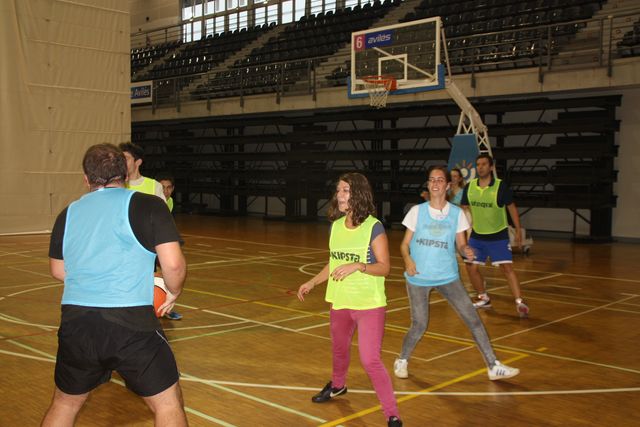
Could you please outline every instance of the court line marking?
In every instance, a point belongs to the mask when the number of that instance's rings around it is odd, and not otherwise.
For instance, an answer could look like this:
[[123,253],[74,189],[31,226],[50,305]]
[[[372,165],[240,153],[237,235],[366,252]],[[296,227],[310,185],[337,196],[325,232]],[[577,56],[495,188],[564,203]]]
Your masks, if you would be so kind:
[[32,355],[22,353],[18,353],[10,351],[0,349],[0,354],[2,354],[19,357],[29,359],[48,362],[53,363],[55,363],[55,359],[34,356]]
[[206,380],[181,372],[181,378],[187,381],[197,382],[225,391],[268,406],[314,421],[324,423],[326,420],[282,405],[272,402],[266,400],[237,390],[232,389],[208,380]]
[[[232,318],[254,324],[240,328],[236,328],[229,330],[219,331],[195,336],[172,339],[170,342],[184,341],[201,337],[217,335],[260,326],[272,327],[283,330],[326,340],[330,340],[330,337],[305,332],[276,325],[273,323],[280,323],[294,319],[283,319],[269,323],[227,314],[205,310],[201,310],[209,313]],[[475,348],[475,342],[468,340],[440,334],[425,333],[428,338],[450,342],[464,346],[464,348],[455,350],[431,359],[426,359],[414,356],[416,360],[429,361],[433,360],[473,348]],[[311,313],[298,310],[289,309],[296,312],[301,312],[313,316],[319,315],[325,317],[329,315]],[[514,353],[520,355],[524,355],[527,353],[512,350],[499,349],[508,353]],[[398,327],[394,330],[390,325],[388,329],[398,332],[404,332],[409,329]],[[398,352],[381,349],[382,352],[390,354],[397,355]],[[283,307],[270,304],[263,304],[272,307],[282,309]],[[357,347],[357,343],[352,343],[352,346]]]
[[[393,391],[396,395],[419,396],[497,396],[540,395],[593,394],[608,393],[631,392],[640,391],[640,387],[628,387],[626,388],[596,389],[572,390],[519,391],[507,392],[439,392],[435,391],[431,392],[419,391]],[[270,384],[265,384],[217,380],[204,380],[216,384],[240,387],[294,391],[304,391],[315,392],[319,389],[317,387],[295,386],[289,386]],[[355,389],[349,388],[348,394],[376,394],[375,390],[369,389]],[[486,373],[486,368],[481,370]]]
[[[437,339],[460,344],[466,346],[428,359],[417,357],[413,357],[426,362],[446,357],[475,347],[475,343],[471,340],[432,332],[428,332],[424,334],[429,338]],[[523,353],[540,354],[549,357],[613,369],[636,373],[640,372],[632,369],[585,360],[572,358],[544,353],[539,353],[511,347],[493,344],[497,350],[509,350]],[[175,342],[188,340],[242,330],[260,326],[269,326],[271,323],[254,321],[244,318],[235,317],[238,319],[243,319],[239,322],[232,322],[237,324],[246,323],[251,323],[253,324],[240,328],[236,328],[188,337],[172,339],[171,342]],[[292,309],[285,307],[289,311],[294,311],[303,313],[305,315],[292,318],[279,320],[274,322],[283,322],[305,317],[318,316],[329,317],[325,314]],[[45,325],[30,323],[22,321],[13,322],[52,330],[57,328],[57,326]],[[391,324],[386,324],[385,327],[396,332],[406,332],[407,327]],[[321,323],[323,324],[298,329],[293,331],[298,333],[315,328],[329,325],[329,323]],[[279,309],[284,308],[273,304],[261,303],[261,305]],[[610,309],[605,306],[594,307],[583,314],[598,309]],[[328,338],[320,335],[304,333],[306,335],[319,338],[328,339]],[[493,343],[507,336],[494,338],[491,342]],[[444,302],[446,299],[439,299],[431,302],[433,303]],[[640,296],[636,294],[628,294],[630,299]],[[221,295],[224,297],[242,301],[242,299]],[[19,294],[32,291],[37,289],[33,289],[15,293]],[[382,351],[386,353],[396,354],[397,353],[387,350]],[[197,291],[202,293],[211,294],[210,292],[202,291]],[[609,305],[619,303],[612,301]],[[573,317],[582,314],[577,312]],[[49,286],[38,288],[41,289],[48,288]],[[216,327],[221,325],[214,325],[210,327]],[[191,327],[194,329],[202,327]],[[279,327],[286,330],[291,329]],[[179,330],[177,329],[166,329],[169,330]],[[203,311],[210,312],[208,309]]]
[[0,257],[8,256],[13,255],[19,255],[32,252],[36,250],[29,250],[27,251],[9,252],[4,252],[0,254]]
[[[289,248],[312,250],[327,252],[327,249],[312,248],[305,246],[298,246],[269,243],[257,242],[249,240],[228,239],[217,237],[205,236],[194,234],[184,234],[181,236],[196,238],[214,240],[219,240],[231,242],[237,242],[255,245],[269,246]],[[613,277],[596,276],[581,274],[535,270],[519,268],[514,268],[515,271],[519,271],[531,273],[554,274],[561,274],[574,277],[583,277],[593,279],[616,280],[625,282],[640,283],[640,280],[634,279],[625,279]],[[393,256],[391,258],[401,259],[403,257]],[[496,267],[484,265],[487,268],[494,268]]]
[[237,322],[233,322],[218,324],[213,324],[197,326],[185,327],[169,328],[163,327],[164,332],[165,331],[183,331],[201,329],[217,328],[220,327],[233,326],[246,323],[247,322],[241,321]]
[[249,256],[242,258],[241,257],[228,259],[224,260],[208,261],[197,263],[188,264],[188,269],[194,269],[194,267],[207,266],[214,264],[222,264],[227,263],[229,267],[234,263],[253,263],[257,261],[267,261],[278,260],[278,258],[289,257],[296,255],[298,256],[301,255],[313,254],[317,252],[304,252],[296,254],[283,254],[272,256]]
[[[584,288],[578,287],[567,286],[561,285],[545,284],[540,286],[545,286],[558,288],[576,290],[581,290]],[[541,292],[543,291],[539,291],[537,292]],[[531,290],[530,288],[529,290]],[[532,291],[534,291],[533,289]]]
[[61,282],[58,282],[58,283],[50,285],[29,289],[17,292],[10,294],[7,295],[7,297],[12,297],[18,295],[44,289],[63,286],[65,285]]
[[[503,396],[550,395],[616,393],[621,392],[633,392],[640,391],[640,387],[625,388],[568,390],[527,391],[507,392],[453,392],[395,391],[395,395],[446,396]],[[203,380],[216,384],[243,387],[298,391],[308,391],[313,392],[317,391],[317,387],[292,386],[277,385],[216,380]],[[46,357],[41,357],[0,349],[0,354],[3,354],[28,359],[53,363],[55,362],[55,357],[31,347],[20,343],[12,342],[12,343],[34,352],[43,354]],[[349,389],[349,393],[354,394],[375,394],[375,390],[365,389]],[[572,361],[583,362],[585,361],[560,356],[548,355],[552,357]],[[547,355],[546,353],[530,351],[530,353],[541,355]],[[610,365],[595,364],[604,367],[610,367]],[[640,371],[630,370],[631,372],[640,374]],[[479,371],[486,372],[486,368]]]
[[499,344],[495,344],[494,348],[503,349],[509,349],[523,353],[547,357],[555,359],[573,362],[595,366],[609,369],[616,370],[638,374],[640,375],[640,370],[613,365],[596,362],[588,360],[580,359],[564,356],[549,353],[540,351],[521,349],[503,345]]
[[[531,394],[534,393],[539,393],[537,394],[543,393],[550,394],[550,392],[546,391],[548,392],[520,392],[523,393]],[[410,392],[412,396],[413,395],[420,395],[420,392]],[[482,368],[484,369],[479,370],[479,372],[486,372],[486,368]],[[584,393],[584,391],[578,391],[575,393]],[[631,298],[635,298],[637,295],[636,296],[635,294],[631,296]],[[484,395],[481,393],[477,395]],[[504,362],[507,363],[511,363],[509,362]],[[560,393],[564,393],[562,392],[557,392]],[[542,353],[545,355],[548,355],[546,354]],[[307,334],[310,335],[312,334]],[[566,393],[568,392],[563,392]]]
[[192,414],[204,419],[213,423],[220,424],[221,426],[228,427],[236,427],[236,425],[235,424],[231,424],[218,418],[213,417],[202,412],[196,410],[185,405],[184,410],[186,412]]
[[[203,418],[207,420],[226,427],[236,427],[235,425],[231,424],[219,419],[205,414],[201,412],[186,406],[184,406],[184,411]],[[110,381],[111,382],[126,388],[125,383],[119,379],[111,378]]]
[[52,281],[33,283],[28,284],[14,285],[0,286],[0,290],[2,290],[14,288],[22,288],[35,286],[44,285],[54,284],[58,284],[62,285],[62,282],[55,280],[56,281]]
[[[247,240],[243,240],[223,238],[207,236],[198,235],[190,234],[182,234],[183,237],[198,238],[202,239],[215,240],[225,241],[232,242],[238,242],[243,243],[249,245],[254,245],[269,246],[278,247],[299,249],[310,250],[323,250],[321,249],[301,246],[296,246],[284,244],[278,244],[259,242]],[[323,249],[326,253],[329,250]]]
[[638,296],[629,296],[629,297],[600,306],[598,306],[588,310],[570,315],[551,321],[529,328],[514,332],[510,334],[504,335],[493,340],[496,341],[515,336],[524,333],[528,332],[567,320],[593,312],[637,297]]
[[59,329],[57,325],[48,325],[29,322],[21,319],[10,316],[4,313],[0,313],[0,320],[9,323],[19,324],[19,325],[36,327],[44,329],[47,331],[55,330]]
[[22,269],[15,267],[11,266],[7,266],[7,268],[18,271],[26,273],[28,273],[44,277],[51,278],[51,275],[37,272],[29,270]]
[[[229,392],[266,405],[310,419],[317,422],[324,422],[327,421],[313,416],[278,404],[244,393],[216,384],[207,384],[213,387]],[[54,363],[56,362],[56,358],[49,354],[36,349],[27,345],[14,342],[12,343],[29,350],[46,355],[46,358],[33,356],[27,354],[12,352],[4,350],[0,350],[0,353],[24,358]],[[198,378],[181,372],[181,378],[187,380],[198,380]],[[125,386],[122,381],[112,378],[110,381],[122,386]],[[193,409],[193,414],[199,416],[200,412]],[[211,421],[213,417],[208,416],[205,418]],[[185,406],[185,411],[189,408],[190,407]],[[225,425],[232,425],[230,424],[222,424]]]
[[233,424],[229,423],[196,410],[189,407],[184,407],[185,412],[190,413],[199,417],[215,423],[221,425],[225,427],[237,427]]
[[[247,320],[236,322],[238,324],[252,323],[246,326],[208,333],[192,336],[179,338],[169,339],[168,341],[171,343],[185,341],[205,337],[224,334],[259,327],[263,325]],[[296,316],[291,318],[281,319],[271,323],[282,323],[301,318],[308,316]],[[165,329],[166,331],[170,329]]]
[[[589,308],[597,307],[597,305],[568,301],[564,301],[560,299],[549,298],[545,298],[532,296],[527,296],[527,300],[553,302],[551,303],[558,304],[569,305],[581,307],[591,307]],[[609,311],[620,312],[634,314],[640,314],[640,310],[631,310],[611,307],[607,307],[603,310]],[[496,295],[509,298],[512,294],[508,294],[500,292],[493,292],[492,295]],[[632,304],[625,302],[621,303],[621,305],[630,306],[636,306],[640,307],[640,305]],[[558,294],[548,293],[554,295],[564,296],[565,295]],[[608,302],[610,301],[604,300],[599,301],[602,302]],[[567,299],[572,298],[572,296],[567,296]],[[577,298],[582,298],[580,297],[574,297]]]
[[[608,277],[604,279],[608,279],[619,280],[627,281],[636,282],[636,281],[622,279],[618,279],[610,277]],[[620,300],[622,301],[617,301],[610,304],[620,303],[626,300]],[[584,277],[584,275],[572,275],[581,277],[580,276]],[[595,277],[593,276],[586,276],[589,277]],[[635,298],[635,295],[634,296]]]
[[[466,346],[465,347],[430,359],[422,359],[426,361],[430,361],[466,350],[476,346],[466,342],[457,342]],[[242,328],[235,328],[231,330],[219,331],[208,334],[202,334],[197,336],[181,338],[172,341],[180,340],[179,341],[201,337],[220,334],[248,328],[246,327]],[[302,313],[311,316],[320,316],[327,317],[323,314],[313,313],[306,311],[291,309],[284,307],[285,309]],[[615,369],[627,370],[629,368],[617,367],[610,365],[599,364],[596,362],[582,361],[585,363],[608,367]],[[37,326],[44,328],[57,329],[57,326],[30,324],[26,322],[22,322],[22,324]],[[52,286],[46,286],[44,287],[27,290],[9,295],[11,296],[40,289],[48,288]],[[395,331],[406,331],[406,328],[395,325],[391,325],[387,324],[391,329],[396,328]],[[254,303],[263,305],[274,308],[283,309],[283,307],[272,304],[254,302]],[[602,308],[608,308],[605,306],[620,303],[618,302],[612,302],[604,306],[594,307],[591,311]],[[250,301],[223,295],[217,295],[223,297],[248,302]],[[620,301],[623,301],[637,297],[639,295],[633,294],[627,294],[631,297]],[[435,338],[439,336],[427,331],[426,335]],[[252,322],[247,319],[237,318],[242,320],[242,322]],[[433,301],[433,303],[446,301],[443,298],[437,301]],[[259,324],[265,326],[269,325],[269,323],[261,322]],[[317,327],[328,325],[328,323],[322,323],[324,324],[314,326]],[[503,338],[504,337],[499,337],[492,340],[493,342]],[[201,293],[214,294],[204,291],[195,291]],[[313,329],[315,327],[307,327],[303,330]],[[580,359],[566,359],[569,360],[580,361]],[[305,334],[312,336],[319,337],[314,334]],[[298,332],[303,332],[300,330],[292,330]],[[451,339],[450,336],[444,340]],[[54,286],[61,286],[61,283]],[[580,315],[580,313],[573,315],[574,316]],[[561,320],[559,318],[556,322]],[[456,338],[455,339],[460,340],[460,338]],[[636,372],[632,370],[629,372]],[[290,330],[288,327],[286,330]],[[545,355],[549,355],[546,352]],[[445,339],[440,337],[438,338]]]
[[[430,338],[439,339],[456,342],[465,346],[464,348],[459,349],[428,359],[418,358],[428,362],[455,354],[475,347],[475,343],[469,339],[465,342],[464,338],[453,337],[441,334],[427,332],[425,335]],[[328,317],[328,315],[321,313],[315,313],[306,311],[298,310],[267,303],[253,302],[254,303],[274,308],[305,313],[312,316]],[[602,306],[591,307],[591,309],[584,312],[574,314],[573,317],[599,309],[608,309],[606,306],[619,303],[619,300]],[[596,362],[583,361],[583,363],[596,365],[625,371],[629,368],[619,367],[612,365],[600,364]],[[405,332],[408,328],[395,325],[386,324],[385,329],[388,327],[396,332]],[[270,323],[254,321],[250,319],[235,317],[238,319],[264,326],[269,326]],[[298,329],[292,331],[315,337],[319,337],[325,339],[331,339],[326,337],[303,332]],[[496,345],[495,348],[504,351],[508,349],[512,351],[521,351],[511,347],[507,347]],[[492,343],[498,340],[511,335],[503,336],[491,340]],[[386,353],[396,354],[398,353],[387,350],[381,350]],[[433,302],[442,302],[446,301],[444,298]],[[631,294],[631,299],[639,295]],[[525,349],[519,354],[528,353]],[[223,333],[226,331],[219,331],[213,334]],[[320,326],[325,326],[329,323],[324,323]],[[312,329],[306,326],[305,330]],[[580,358],[573,361],[580,361]],[[225,314],[218,313],[220,316]],[[554,322],[563,320],[559,319]],[[238,298],[231,297],[237,300]],[[287,327],[285,330],[289,330]],[[630,372],[634,372],[632,369]],[[357,344],[352,345],[357,346]],[[543,354],[548,355],[548,353]]]
[[[471,372],[424,389],[418,393],[428,393],[466,380],[481,374],[486,374],[486,368],[482,368]],[[378,411],[381,409],[381,405],[377,405],[321,425],[321,427],[328,427],[335,426],[343,422],[349,421]],[[398,405],[421,396],[421,394],[413,394],[411,395],[406,395],[396,400]],[[504,362],[507,364],[528,357],[528,355],[523,355],[519,356],[516,356]]]

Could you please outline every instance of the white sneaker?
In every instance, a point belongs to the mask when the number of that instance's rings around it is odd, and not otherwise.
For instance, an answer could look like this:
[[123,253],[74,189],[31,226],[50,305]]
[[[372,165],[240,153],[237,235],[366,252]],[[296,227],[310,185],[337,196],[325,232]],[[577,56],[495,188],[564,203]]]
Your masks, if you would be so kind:
[[510,378],[520,374],[520,369],[511,367],[504,365],[500,362],[496,360],[494,366],[488,370],[488,376],[490,380],[497,380]]
[[490,308],[491,306],[491,300],[487,293],[483,293],[485,294],[479,294],[473,302],[473,306],[476,308]]
[[408,378],[408,361],[405,359],[399,359],[399,358],[395,360],[394,365],[394,372],[395,376],[399,378],[404,379]]
[[519,298],[515,300],[516,304],[516,308],[519,316],[521,318],[527,318],[530,310],[527,304],[526,305],[522,299],[523,298]]

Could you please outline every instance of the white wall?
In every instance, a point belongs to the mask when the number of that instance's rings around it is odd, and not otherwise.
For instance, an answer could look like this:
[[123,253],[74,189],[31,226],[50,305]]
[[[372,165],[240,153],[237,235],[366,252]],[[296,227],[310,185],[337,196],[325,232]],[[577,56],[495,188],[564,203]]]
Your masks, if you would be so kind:
[[180,0],[129,0],[130,5],[131,23],[131,33],[134,34],[141,31],[145,31],[170,26],[180,24]]

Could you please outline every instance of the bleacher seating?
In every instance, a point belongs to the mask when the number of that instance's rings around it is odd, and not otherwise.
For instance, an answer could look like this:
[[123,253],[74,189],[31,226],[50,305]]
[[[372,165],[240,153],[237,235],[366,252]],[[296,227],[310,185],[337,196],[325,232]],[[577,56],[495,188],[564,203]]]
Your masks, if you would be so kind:
[[[454,74],[546,65],[561,48],[573,39],[578,32],[601,6],[601,0],[423,0],[417,7],[402,18],[400,23],[436,16],[442,16],[451,69]],[[402,7],[401,0],[385,0],[359,6],[302,17],[299,21],[285,25],[282,31],[228,68],[207,74],[208,79],[191,92],[192,98],[201,99],[300,90],[296,84],[310,78],[312,70],[348,43],[352,32],[369,28],[394,7]],[[186,44],[178,42],[131,50],[132,81],[150,79],[164,81],[160,85],[181,90],[194,79],[184,79],[178,84],[168,80],[182,76],[204,75],[222,63],[269,28],[265,25],[254,28],[213,35],[198,41]],[[618,55],[622,57],[640,54],[640,22],[617,45]],[[351,69],[347,60],[322,80],[321,86],[344,86]]]
[[286,90],[297,81],[308,75],[309,68],[315,67],[350,41],[351,32],[369,28],[373,22],[385,15],[390,8],[399,5],[399,1],[385,0],[384,4],[378,1],[371,4],[341,10],[302,17],[299,21],[286,26],[283,32],[272,38],[262,46],[253,50],[247,57],[237,61],[231,69],[219,72],[205,84],[199,86],[193,93],[195,98],[238,96],[240,93],[249,94],[273,92],[280,88]]
[[131,80],[134,81],[144,80],[147,75],[139,75],[139,71],[150,65],[155,61],[165,56],[177,48],[182,44],[180,41],[173,41],[171,42],[167,42],[142,48],[137,48],[131,49]]
[[625,33],[622,40],[617,44],[618,53],[620,57],[640,56],[640,19],[634,23],[632,30]]
[[[558,44],[569,41],[586,23],[577,21],[588,19],[601,7],[601,2],[592,0],[538,0],[514,2],[510,0],[423,0],[414,10],[406,15],[400,22],[407,22],[441,15],[445,32],[450,63],[454,74],[481,71],[536,66],[545,61],[548,54],[557,52]],[[327,77],[331,85],[346,84],[344,73],[345,65],[335,69],[331,75]]]
[[180,51],[176,52],[165,61],[154,66],[152,70],[144,77],[147,79],[160,79],[172,77],[203,73],[227,59],[230,55],[241,49],[245,45],[254,40],[260,35],[267,31],[269,27],[265,25],[249,29],[245,29],[211,35],[198,41],[184,45]]

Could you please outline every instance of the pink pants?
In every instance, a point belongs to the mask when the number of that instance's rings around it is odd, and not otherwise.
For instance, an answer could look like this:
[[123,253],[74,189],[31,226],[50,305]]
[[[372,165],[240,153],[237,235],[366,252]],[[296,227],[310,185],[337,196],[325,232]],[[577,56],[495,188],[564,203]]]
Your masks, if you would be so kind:
[[386,311],[384,306],[375,309],[361,310],[342,309],[338,310],[330,309],[330,321],[333,356],[333,368],[332,383],[333,387],[340,388],[345,385],[350,359],[351,341],[356,328],[358,328],[358,340],[360,360],[372,383],[381,404],[385,417],[399,416],[398,409],[390,377],[381,359],[381,349],[384,332],[385,317]]

